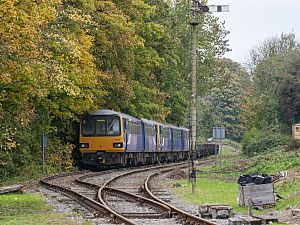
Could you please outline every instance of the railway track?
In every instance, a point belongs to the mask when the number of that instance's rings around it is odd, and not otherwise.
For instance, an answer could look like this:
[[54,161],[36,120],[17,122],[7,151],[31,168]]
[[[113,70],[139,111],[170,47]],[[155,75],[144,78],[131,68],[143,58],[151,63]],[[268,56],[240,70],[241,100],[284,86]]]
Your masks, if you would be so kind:
[[49,188],[63,193],[73,198],[81,204],[94,212],[98,217],[105,217],[112,222],[118,224],[127,224],[131,225],[136,224],[164,224],[168,225],[177,224],[189,224],[214,225],[215,223],[200,218],[174,206],[160,199],[152,193],[150,181],[162,173],[166,173],[172,171],[176,168],[183,168],[188,166],[184,163],[167,165],[150,167],[131,170],[112,170],[101,172],[91,172],[69,173],[51,176],[41,180],[41,183]]

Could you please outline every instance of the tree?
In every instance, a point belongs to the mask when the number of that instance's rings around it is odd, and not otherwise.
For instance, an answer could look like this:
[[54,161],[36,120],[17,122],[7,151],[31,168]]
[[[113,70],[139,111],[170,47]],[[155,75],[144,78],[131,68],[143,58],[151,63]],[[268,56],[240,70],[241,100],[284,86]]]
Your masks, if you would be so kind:
[[[230,139],[238,141],[241,140],[243,132],[243,126],[241,122],[241,116],[242,110],[241,108],[245,94],[246,87],[250,81],[249,75],[245,70],[240,64],[229,59],[222,59],[221,62],[225,68],[226,74],[226,81],[223,81],[223,84],[219,86],[212,89],[211,92],[206,95],[200,100],[198,110],[200,115],[200,119],[198,123],[202,138],[206,138],[211,137],[212,127],[217,126],[224,126],[226,129],[226,137]],[[222,77],[221,75],[216,77]]]
[[252,72],[253,80],[253,84],[252,93],[248,95],[246,103],[244,107],[244,117],[245,124],[248,129],[255,127],[259,129],[268,129],[289,131],[292,124],[296,121],[298,104],[298,96],[295,91],[297,88],[298,79],[297,70],[299,63],[299,45],[295,38],[295,34],[289,33],[291,34],[283,34],[279,37],[272,38],[266,41],[250,52],[249,67]]

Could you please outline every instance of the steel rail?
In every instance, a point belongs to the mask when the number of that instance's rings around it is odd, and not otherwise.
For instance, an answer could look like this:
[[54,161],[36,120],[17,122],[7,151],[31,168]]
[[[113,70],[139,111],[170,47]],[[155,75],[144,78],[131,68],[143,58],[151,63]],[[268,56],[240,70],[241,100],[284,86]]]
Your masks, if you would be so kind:
[[[136,173],[138,173],[153,169],[160,169],[168,167],[170,167],[170,165],[164,165],[160,166],[155,166],[139,169],[132,170],[124,173],[109,180],[99,188],[98,193],[98,199],[100,203],[108,207],[109,207],[105,199],[105,194],[108,192],[114,192],[122,195],[131,198],[135,199],[135,201],[144,201],[144,203],[156,208],[157,209],[159,209],[159,211],[165,210],[166,211],[165,215],[167,216],[165,217],[171,218],[171,209],[167,206],[163,204],[152,199],[147,198],[123,191],[113,188],[108,187],[109,185],[119,179],[130,175]],[[171,166],[179,166],[186,163],[179,163],[175,165],[174,164]]]
[[[105,193],[113,193],[124,196],[129,199],[145,204],[147,204],[152,207],[157,208],[161,212],[165,212],[166,217],[170,218],[175,211],[175,207],[167,204],[159,199],[152,198],[148,198],[130,193],[114,188],[108,186],[112,183],[121,178],[135,173],[142,172],[153,169],[162,169],[170,166],[171,165],[164,165],[160,166],[155,166],[139,169],[132,170],[124,173],[111,179],[106,182],[101,186],[88,182],[84,181],[84,179],[101,175],[107,171],[95,173],[79,172],[59,174],[47,177],[41,180],[40,182],[47,187],[56,191],[59,191],[71,197],[75,198],[76,201],[90,209],[95,210],[102,214],[114,219],[116,221],[130,225],[136,225],[134,223],[124,216],[123,216],[110,208],[105,200]],[[85,174],[79,177],[74,181],[80,184],[93,189],[97,192],[97,201],[94,200],[83,195],[68,188],[59,185],[53,184],[50,181],[54,179],[61,178],[65,176],[79,175],[83,173]],[[200,219],[195,216],[191,215],[187,217],[185,212],[184,212],[179,209],[177,211],[177,215],[184,215],[184,221],[192,223],[192,222]],[[184,163],[179,163],[171,166],[184,167],[188,166]],[[216,225],[213,223],[194,223],[195,224],[206,224]],[[174,170],[169,168],[164,170],[165,171]],[[159,174],[159,172],[153,174]]]
[[[119,179],[124,177],[135,173],[142,172],[153,169],[159,169],[163,168],[170,167],[170,165],[162,165],[160,166],[155,166],[139,169],[132,170],[128,172],[124,173],[109,180],[99,189],[98,194],[98,198],[101,203],[105,205],[107,205],[106,201],[105,200],[105,190],[108,185],[114,182]],[[179,163],[175,165],[176,166],[178,166],[184,164],[186,163]],[[174,164],[172,165],[174,166]]]
[[76,173],[66,173],[67,174],[62,174],[50,176],[40,180],[41,184],[52,190],[57,191],[58,191],[71,197],[75,198],[76,201],[88,208],[93,210],[97,210],[100,214],[105,215],[121,223],[124,223],[130,225],[137,225],[131,221],[123,216],[110,209],[107,205],[104,205],[98,202],[70,189],[65,187],[59,186],[61,185],[52,184],[48,181],[55,179],[60,178],[65,176],[76,175]]
[[146,193],[146,195],[158,202],[164,204],[170,208],[171,208],[172,212],[172,215],[177,215],[177,216],[180,220],[184,221],[188,224],[197,225],[215,225],[217,224],[212,222],[196,216],[182,210],[170,204],[169,204],[164,201],[160,199],[152,193],[149,183],[151,179],[163,172],[168,172],[171,170],[167,169],[169,170],[166,170],[154,173],[147,177],[144,183],[144,189]]
[[[103,191],[113,194],[114,192],[116,195],[120,195],[137,202],[143,203],[158,209],[162,212],[166,212],[164,217],[170,218],[171,214],[171,209],[163,204],[160,203],[148,198],[124,191],[118,189],[105,186],[105,187],[99,185],[84,181],[86,178],[90,177],[97,176],[97,174],[87,174],[76,179],[76,183],[77,182],[89,188],[94,188],[92,189],[99,190],[101,187]],[[103,201],[101,203],[102,204],[108,207],[107,203],[102,198]],[[103,202],[105,202],[105,204],[102,203]],[[116,177],[119,178],[119,177],[120,176]]]

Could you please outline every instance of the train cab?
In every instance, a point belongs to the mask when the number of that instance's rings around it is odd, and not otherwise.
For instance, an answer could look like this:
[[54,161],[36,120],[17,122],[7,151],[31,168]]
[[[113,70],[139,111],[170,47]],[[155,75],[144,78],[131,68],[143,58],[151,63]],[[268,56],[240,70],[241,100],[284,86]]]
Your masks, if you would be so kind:
[[80,151],[83,157],[83,162],[86,164],[95,164],[95,160],[99,163],[104,163],[106,159],[104,157],[104,153],[114,153],[111,155],[116,157],[116,153],[120,152],[120,153],[124,152],[124,130],[122,124],[122,118],[119,113],[115,112],[111,110],[100,110],[90,115],[86,115],[82,118],[80,126]]

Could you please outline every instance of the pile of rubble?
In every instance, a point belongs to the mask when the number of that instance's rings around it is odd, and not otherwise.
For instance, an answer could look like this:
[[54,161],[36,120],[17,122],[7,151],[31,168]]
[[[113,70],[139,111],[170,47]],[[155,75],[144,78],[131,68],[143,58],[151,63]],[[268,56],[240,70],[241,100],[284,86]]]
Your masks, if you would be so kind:
[[168,174],[167,178],[170,179],[179,180],[188,178],[188,174],[182,170],[178,170],[180,169],[173,171],[172,173]]

